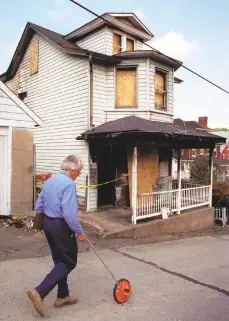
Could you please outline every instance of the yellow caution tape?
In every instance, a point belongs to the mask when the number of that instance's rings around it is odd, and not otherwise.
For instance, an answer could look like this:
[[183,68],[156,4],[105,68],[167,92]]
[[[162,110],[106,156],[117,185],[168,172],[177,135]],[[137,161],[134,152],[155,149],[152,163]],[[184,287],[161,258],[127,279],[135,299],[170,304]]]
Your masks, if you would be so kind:
[[[81,189],[94,188],[105,185],[121,180],[123,176],[126,177],[129,175],[127,174],[123,174],[118,178],[113,180],[98,184],[90,185],[82,185],[76,186],[77,189]],[[35,183],[40,183],[42,184],[46,181],[38,181]]]

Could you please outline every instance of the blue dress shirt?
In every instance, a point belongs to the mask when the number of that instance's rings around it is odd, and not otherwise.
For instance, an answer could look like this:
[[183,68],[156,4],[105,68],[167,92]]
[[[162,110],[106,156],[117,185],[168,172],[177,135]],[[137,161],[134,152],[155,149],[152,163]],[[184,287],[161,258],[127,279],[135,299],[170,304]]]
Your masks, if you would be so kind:
[[35,213],[45,213],[48,217],[55,218],[64,218],[70,229],[78,236],[83,234],[83,230],[78,219],[78,203],[76,189],[76,185],[65,171],[61,171],[49,179],[47,181],[44,185],[42,190],[38,197],[35,208]]

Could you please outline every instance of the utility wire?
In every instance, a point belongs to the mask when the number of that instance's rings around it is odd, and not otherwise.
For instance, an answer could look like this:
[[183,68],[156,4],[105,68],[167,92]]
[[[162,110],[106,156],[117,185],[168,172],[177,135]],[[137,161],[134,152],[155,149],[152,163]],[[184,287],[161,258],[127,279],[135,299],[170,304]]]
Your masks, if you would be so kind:
[[[228,94],[229,94],[229,91],[225,90],[225,89],[218,85],[206,78],[202,76],[198,73],[194,71],[182,64],[181,67],[182,67],[195,75],[209,83],[219,89]],[[70,0],[73,3],[90,13],[98,18],[102,19],[104,21],[111,26],[117,28],[116,26],[106,19],[101,15],[99,15],[94,12],[80,3],[76,2],[78,1]],[[147,43],[146,43],[141,40],[140,40],[143,44],[153,50],[158,54],[170,59],[172,61],[176,63],[180,63],[177,60],[164,54]]]

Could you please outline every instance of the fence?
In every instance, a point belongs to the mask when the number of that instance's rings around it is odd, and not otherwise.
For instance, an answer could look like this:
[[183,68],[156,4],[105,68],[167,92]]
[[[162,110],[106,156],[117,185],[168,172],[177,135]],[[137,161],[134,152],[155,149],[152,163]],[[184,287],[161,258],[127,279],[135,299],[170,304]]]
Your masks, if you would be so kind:
[[178,189],[174,190],[158,192],[148,193],[142,193],[137,195],[137,203],[136,220],[152,217],[156,216],[161,215],[162,208],[166,208],[173,212],[177,212],[191,208],[202,206],[209,205],[211,204],[210,195],[211,186],[199,186],[195,187],[178,190]]
[[222,222],[223,226],[226,226],[227,222],[228,224],[227,212],[226,214],[227,210],[226,208],[216,208],[214,209],[215,215],[215,221],[219,220],[220,221]]

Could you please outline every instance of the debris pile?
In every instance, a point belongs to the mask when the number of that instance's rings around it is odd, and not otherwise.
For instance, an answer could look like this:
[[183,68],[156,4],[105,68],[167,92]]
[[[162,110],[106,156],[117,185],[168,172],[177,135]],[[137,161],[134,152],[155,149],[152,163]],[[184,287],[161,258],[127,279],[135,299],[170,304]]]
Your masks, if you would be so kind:
[[27,231],[33,230],[34,222],[34,216],[18,217],[12,216],[8,216],[2,217],[1,215],[0,220],[0,228],[4,227],[8,227],[23,228]]

